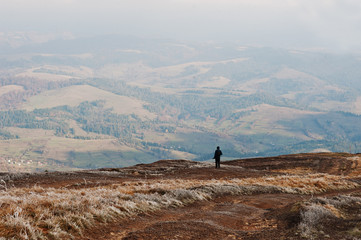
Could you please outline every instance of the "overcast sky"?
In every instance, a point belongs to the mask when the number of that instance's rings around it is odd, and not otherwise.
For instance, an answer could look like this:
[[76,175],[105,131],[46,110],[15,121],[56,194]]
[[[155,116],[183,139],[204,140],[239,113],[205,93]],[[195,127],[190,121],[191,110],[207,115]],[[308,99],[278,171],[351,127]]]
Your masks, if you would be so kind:
[[0,32],[18,31],[61,32],[71,32],[77,35],[94,35],[111,33],[151,37],[161,37],[184,40],[208,41],[207,40],[235,41],[247,44],[282,47],[322,48],[352,51],[361,49],[361,0],[356,0],[0,0]]

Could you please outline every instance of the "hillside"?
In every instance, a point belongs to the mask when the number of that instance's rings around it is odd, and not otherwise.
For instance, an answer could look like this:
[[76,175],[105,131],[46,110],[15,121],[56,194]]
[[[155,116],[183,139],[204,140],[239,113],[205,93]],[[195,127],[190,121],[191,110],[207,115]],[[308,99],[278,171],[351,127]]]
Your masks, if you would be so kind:
[[359,80],[361,73],[359,66],[361,57],[357,55],[344,55],[313,51],[241,46],[235,43],[195,43],[117,36],[100,36],[102,37],[77,38],[10,45],[0,59],[0,171],[24,171],[67,170],[106,167],[120,167],[153,162],[159,159],[173,159],[210,160],[215,146],[220,145],[227,158],[267,156],[304,152],[330,151],[335,152],[360,152],[361,125],[360,110],[361,88]]
[[128,115],[135,114],[143,118],[153,119],[156,116],[143,108],[143,105],[148,105],[144,102],[142,102],[135,98],[133,98],[122,96],[87,85],[75,85],[73,86],[65,87],[60,89],[45,91],[28,99],[26,103],[22,105],[22,108],[28,111],[32,111],[35,109],[45,109],[58,107],[63,105],[74,107],[79,105],[84,102],[89,102],[104,101],[104,108],[111,109],[115,113],[123,115]]
[[222,162],[220,169],[215,169],[213,164],[186,160],[163,160],[150,164],[141,164],[124,168],[107,168],[85,171],[5,174],[1,174],[0,179],[1,206],[0,237],[21,239],[150,239],[333,239],[356,239],[361,237],[359,220],[361,201],[360,154],[334,153],[319,153],[317,154],[298,154],[264,158],[244,159]]

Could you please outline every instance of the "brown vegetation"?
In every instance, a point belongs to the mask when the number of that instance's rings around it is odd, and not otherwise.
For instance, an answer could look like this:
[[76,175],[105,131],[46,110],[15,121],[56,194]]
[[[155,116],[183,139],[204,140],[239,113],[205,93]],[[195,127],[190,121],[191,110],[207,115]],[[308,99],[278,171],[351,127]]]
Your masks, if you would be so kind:
[[0,179],[0,239],[273,239],[277,237],[281,239],[351,239],[361,237],[361,226],[358,221],[358,217],[361,213],[360,180],[357,175],[360,170],[358,166],[359,155],[328,153],[326,154],[301,154],[258,159],[245,159],[225,162],[220,169],[214,169],[213,164],[181,160],[164,160],[151,164],[142,164],[132,167],[117,169],[103,169],[91,171],[43,173],[33,174],[1,174]]

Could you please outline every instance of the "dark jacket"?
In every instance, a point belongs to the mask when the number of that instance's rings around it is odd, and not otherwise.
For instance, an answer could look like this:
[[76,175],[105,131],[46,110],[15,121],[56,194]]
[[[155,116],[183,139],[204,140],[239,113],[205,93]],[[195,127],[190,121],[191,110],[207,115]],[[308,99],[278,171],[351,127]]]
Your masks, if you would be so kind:
[[220,160],[220,156],[222,155],[222,151],[219,149],[217,149],[214,154],[214,158],[212,159]]

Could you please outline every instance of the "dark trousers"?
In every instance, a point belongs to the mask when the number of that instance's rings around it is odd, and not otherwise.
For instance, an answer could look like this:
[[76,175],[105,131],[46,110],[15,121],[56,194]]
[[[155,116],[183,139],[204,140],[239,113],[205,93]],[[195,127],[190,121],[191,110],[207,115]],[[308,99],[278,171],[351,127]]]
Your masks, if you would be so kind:
[[215,159],[215,162],[216,166],[214,167],[219,168],[220,168],[220,159]]

